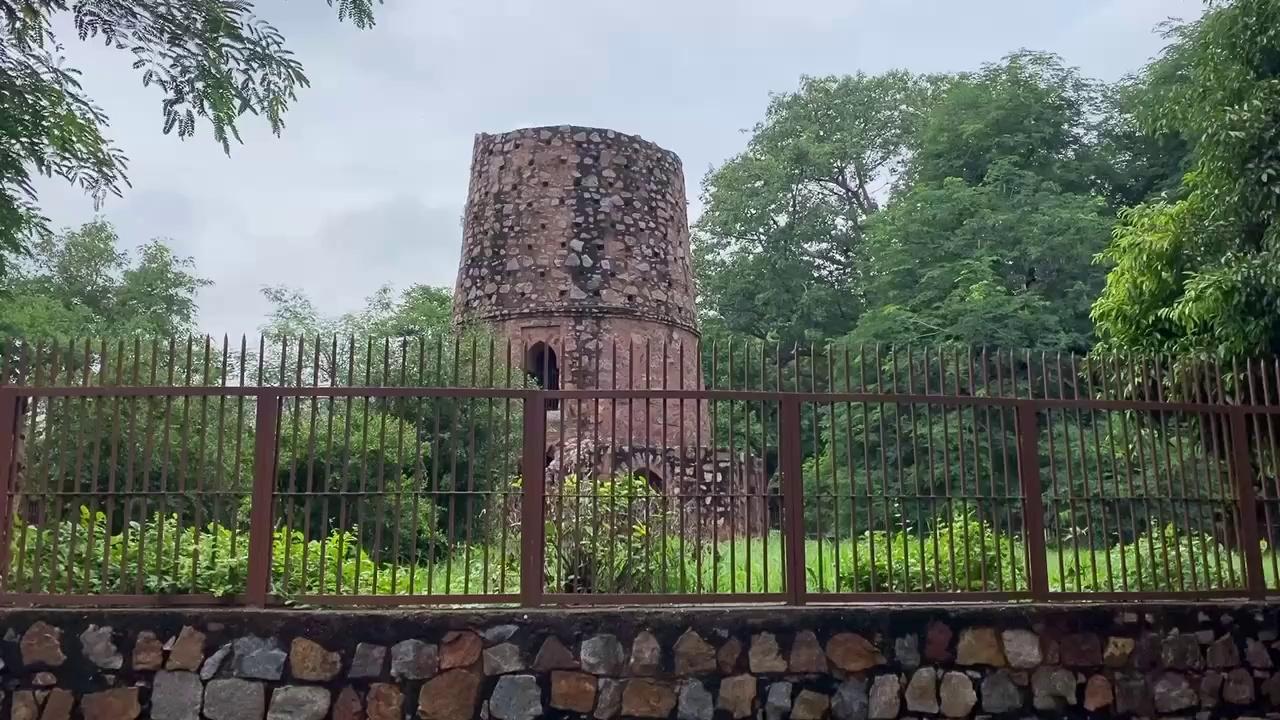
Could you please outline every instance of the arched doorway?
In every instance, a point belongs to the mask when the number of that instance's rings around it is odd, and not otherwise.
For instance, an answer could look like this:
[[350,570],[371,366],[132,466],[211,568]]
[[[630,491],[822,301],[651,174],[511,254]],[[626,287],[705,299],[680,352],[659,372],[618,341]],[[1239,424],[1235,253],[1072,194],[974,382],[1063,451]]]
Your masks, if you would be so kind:
[[[528,349],[525,368],[528,374],[538,387],[547,390],[560,390],[560,371],[555,351],[543,342],[537,342]],[[556,397],[546,400],[546,409],[555,410],[559,409],[559,401]]]

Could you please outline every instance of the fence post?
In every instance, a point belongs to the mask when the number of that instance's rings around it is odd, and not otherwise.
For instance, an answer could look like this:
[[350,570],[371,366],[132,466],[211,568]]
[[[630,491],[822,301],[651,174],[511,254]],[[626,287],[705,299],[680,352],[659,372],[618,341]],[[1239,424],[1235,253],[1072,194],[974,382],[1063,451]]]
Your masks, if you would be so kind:
[[1257,520],[1257,502],[1249,451],[1245,408],[1233,405],[1229,411],[1230,432],[1232,456],[1230,465],[1235,482],[1236,501],[1240,522],[1240,539],[1242,543],[1248,594],[1251,599],[1261,600],[1265,598],[1266,590],[1261,554],[1259,531]]
[[13,518],[12,498],[14,493],[15,465],[14,453],[17,445],[19,399],[15,390],[8,388],[0,388],[0,589],[6,589],[9,572]]
[[1037,420],[1037,407],[1033,400],[1020,401],[1016,407],[1016,444],[1020,485],[1023,496],[1024,525],[1028,543],[1028,571],[1032,598],[1037,601],[1049,600],[1049,591],[1042,490],[1039,459],[1039,434]]
[[246,599],[248,606],[261,607],[266,605],[272,563],[273,509],[277,445],[277,434],[281,397],[278,392],[260,391],[257,397],[254,442],[254,457],[250,517],[249,554]]
[[780,401],[779,418],[781,427],[780,448],[780,468],[782,472],[782,487],[784,516],[784,532],[786,555],[786,588],[789,595],[789,603],[797,605],[804,604],[806,595],[805,540],[803,508],[803,496],[800,405],[799,399],[785,397]]
[[545,434],[546,412],[546,399],[543,392],[535,391],[525,396],[523,411],[523,448],[521,466],[522,493],[521,516],[521,546],[520,601],[524,607],[540,606],[543,593],[545,552],[545,530],[544,501],[546,461]]

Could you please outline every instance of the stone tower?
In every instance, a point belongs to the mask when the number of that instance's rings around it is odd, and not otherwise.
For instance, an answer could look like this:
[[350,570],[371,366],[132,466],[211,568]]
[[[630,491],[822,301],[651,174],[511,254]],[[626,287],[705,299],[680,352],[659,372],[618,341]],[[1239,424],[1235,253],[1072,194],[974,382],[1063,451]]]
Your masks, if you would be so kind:
[[[512,342],[514,361],[523,365],[543,386],[567,389],[700,388],[698,350],[685,189],[681,161],[675,154],[638,137],[604,129],[558,126],[522,129],[496,135],[478,134],[474,146],[461,259],[455,294],[455,312],[458,323],[483,323]],[[568,402],[547,425],[552,433],[563,422],[563,436],[594,437],[604,444],[653,447],[692,443],[702,428],[696,401],[682,404],[636,401],[602,409]]]

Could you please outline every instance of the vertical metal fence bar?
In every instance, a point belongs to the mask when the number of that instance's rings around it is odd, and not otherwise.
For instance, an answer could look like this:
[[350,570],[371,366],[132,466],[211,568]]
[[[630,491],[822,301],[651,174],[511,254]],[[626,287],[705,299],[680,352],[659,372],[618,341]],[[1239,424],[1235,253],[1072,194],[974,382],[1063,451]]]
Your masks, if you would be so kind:
[[780,402],[780,423],[781,427],[780,452],[785,519],[784,524],[785,547],[787,555],[786,564],[786,589],[791,604],[800,605],[805,602],[806,592],[805,549],[801,444],[801,417],[800,400],[792,398],[783,398]]
[[8,584],[13,517],[12,501],[13,497],[13,484],[16,474],[14,466],[14,454],[17,443],[19,398],[14,388],[0,386],[0,590],[8,590]]
[[1044,512],[1039,462],[1037,410],[1035,401],[1026,400],[1018,403],[1016,410],[1016,439],[1019,476],[1024,502],[1024,526],[1027,538],[1029,579],[1032,597],[1039,601],[1048,600],[1049,590],[1044,522]]
[[[500,550],[501,566],[498,592],[506,595],[509,570],[508,565],[508,546],[510,526],[511,506],[513,495],[508,478],[503,478],[501,497],[501,513]],[[514,449],[509,443],[512,437],[512,397],[505,397],[503,401],[503,434],[504,440],[502,451],[504,462],[510,457]],[[514,387],[512,373],[513,364],[512,355],[512,341],[509,336],[505,342],[504,388],[510,389]],[[419,358],[420,356],[419,385],[422,384],[421,360],[423,355],[422,345],[420,343]],[[419,434],[417,458],[422,458],[421,434]],[[414,513],[416,522],[418,510],[417,493],[415,493]]]
[[[1277,520],[1275,516],[1276,489],[1275,470],[1280,467],[1280,459],[1276,456],[1280,448],[1276,444],[1276,433],[1272,415],[1268,413],[1265,417],[1266,424],[1265,441],[1259,444],[1258,456],[1261,463],[1270,455],[1272,470],[1270,478],[1264,476],[1262,498],[1265,525],[1264,532],[1269,541],[1275,535]],[[1271,403],[1272,394],[1267,365],[1271,364],[1280,378],[1280,361],[1273,358],[1270,363],[1260,363],[1260,370],[1262,389],[1262,406]],[[1271,579],[1272,586],[1280,577],[1280,559],[1276,552],[1270,553]],[[1273,586],[1267,590],[1274,590]]]
[[[872,499],[873,480],[871,470],[869,402],[861,402],[863,460],[864,474],[866,478],[866,493],[864,497],[866,508],[867,526],[871,540],[868,550],[869,558],[869,590],[876,593],[878,586],[876,572],[876,545],[874,532],[876,521]],[[859,370],[859,391],[865,393],[867,388],[866,361],[865,346],[860,345],[858,362]]]
[[1236,497],[1248,592],[1252,599],[1262,599],[1266,596],[1257,520],[1257,503],[1246,428],[1246,412],[1244,408],[1237,406],[1231,408],[1229,413],[1232,454],[1233,474],[1236,481]]
[[[1231,485],[1238,480],[1232,450],[1228,445],[1229,440],[1226,434],[1231,432],[1231,412],[1216,413],[1221,437],[1220,454],[1214,453],[1220,458],[1219,465],[1224,461],[1227,466],[1222,488],[1223,496],[1234,499],[1238,497],[1237,490]],[[1226,406],[1230,405],[1230,399],[1224,390],[1221,363],[1215,358],[1206,361],[1212,368],[1212,385],[1209,396],[1216,398],[1216,404]],[[1229,556],[1226,560],[1227,570],[1227,582],[1233,585],[1238,581],[1247,588],[1248,584],[1245,576],[1237,575],[1235,565]],[[1239,507],[1234,501],[1231,506],[1237,511],[1235,541],[1240,545],[1244,544],[1243,518],[1239,517]],[[1217,563],[1221,577],[1223,563],[1220,559]],[[1245,574],[1249,571],[1245,568],[1240,568]]]
[[[918,403],[911,403],[908,409],[908,419],[910,424],[912,467],[912,501],[915,507],[914,520],[917,527],[923,528],[922,510],[926,494],[921,485],[921,473],[926,465],[921,459],[919,444],[920,426],[918,422],[917,411]],[[926,548],[926,533],[918,532],[917,537],[919,564],[919,580],[921,589],[926,586],[925,571],[927,553]],[[906,355],[907,372],[906,381],[906,389],[909,394],[915,394],[915,364],[913,350],[908,345]],[[926,379],[928,374],[927,359],[928,348],[926,346],[922,369]],[[929,450],[929,456],[932,461],[932,437],[926,437],[926,446]],[[931,476],[928,485],[928,495],[933,495],[933,484]],[[927,425],[931,406],[926,405],[924,410]],[[898,491],[904,494],[908,491],[904,484]],[[934,509],[931,504],[928,510],[932,513]],[[903,502],[904,516],[907,510]],[[935,532],[932,538],[938,538]],[[904,547],[906,537],[904,533]],[[904,551],[904,558],[908,554]]]
[[523,450],[521,466],[522,487],[521,530],[520,602],[524,607],[540,606],[543,592],[543,580],[545,520],[544,497],[546,399],[543,392],[535,392],[525,397],[523,412]]
[[246,592],[246,603],[251,606],[262,607],[266,604],[271,567],[274,484],[277,442],[277,423],[280,412],[281,395],[277,392],[263,391],[257,395],[254,440],[254,465],[250,517],[249,553]]
[[[849,485],[849,513],[851,556],[851,569],[849,591],[857,591],[860,568],[859,545],[857,535],[857,516],[855,470],[853,450],[853,434],[852,427],[854,415],[852,403],[846,401],[844,422],[845,436],[845,464]],[[852,393],[849,349],[847,344],[842,346],[843,358],[844,389],[846,393]],[[913,450],[915,441],[915,431],[913,425]],[[873,529],[868,524],[868,531]],[[914,457],[918,458],[918,451]],[[841,590],[837,585],[837,591]]]

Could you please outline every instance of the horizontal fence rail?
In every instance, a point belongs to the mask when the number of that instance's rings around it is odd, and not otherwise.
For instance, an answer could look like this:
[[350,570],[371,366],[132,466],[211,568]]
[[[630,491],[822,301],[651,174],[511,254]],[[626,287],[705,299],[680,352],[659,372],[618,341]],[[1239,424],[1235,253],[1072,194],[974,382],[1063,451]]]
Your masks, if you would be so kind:
[[238,350],[211,342],[25,344],[0,356],[0,601],[7,604],[464,605],[925,602],[944,600],[1031,601],[1264,597],[1280,591],[1280,485],[1278,479],[1280,364],[1254,361],[1224,369],[1210,361],[837,347],[784,350],[746,343],[690,349],[638,343],[575,357],[555,341],[520,348],[484,337],[368,341],[300,339]]

